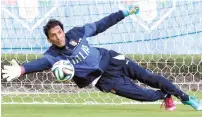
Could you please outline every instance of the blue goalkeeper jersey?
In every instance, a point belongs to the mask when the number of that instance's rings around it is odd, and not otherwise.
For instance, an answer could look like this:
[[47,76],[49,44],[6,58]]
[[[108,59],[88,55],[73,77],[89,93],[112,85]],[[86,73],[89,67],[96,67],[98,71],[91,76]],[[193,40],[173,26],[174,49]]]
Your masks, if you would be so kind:
[[85,40],[89,37],[94,36],[104,31],[124,18],[124,14],[121,10],[119,11],[111,14],[98,21],[93,23],[87,24],[81,27],[75,27],[71,29],[66,33],[65,34],[65,41],[66,45],[62,48],[58,48],[57,46],[53,45],[45,52],[43,57],[39,59],[23,64],[23,65],[25,69],[25,73],[29,73],[49,69],[53,66],[54,63],[60,60],[70,60],[70,61],[73,65],[75,69],[75,75],[73,79],[78,86],[80,87],[84,87],[90,84],[93,80],[101,75],[106,67],[109,61],[109,51],[103,48],[90,47],[87,40]]

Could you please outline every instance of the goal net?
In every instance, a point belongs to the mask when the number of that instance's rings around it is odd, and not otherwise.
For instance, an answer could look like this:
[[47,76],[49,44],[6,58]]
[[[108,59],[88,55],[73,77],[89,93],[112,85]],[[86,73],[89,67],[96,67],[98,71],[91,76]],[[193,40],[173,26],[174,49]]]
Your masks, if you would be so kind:
[[[140,11],[138,15],[132,15],[110,28],[101,34],[88,39],[91,46],[101,47],[103,48],[112,49],[124,54],[128,57],[133,60],[146,69],[151,71],[156,74],[163,75],[175,84],[179,88],[188,93],[202,99],[202,0],[136,0],[130,1],[116,0],[2,0],[1,17],[1,62],[2,66],[9,63],[10,59],[15,59],[21,64],[41,57],[42,55],[50,45],[43,33],[43,27],[48,20],[52,18],[60,20],[64,24],[65,32],[76,26],[81,26],[87,23],[95,22],[104,17],[121,9],[126,9],[128,5],[132,2],[140,6]],[[56,82],[50,70],[39,72],[25,75],[8,83],[5,79],[1,79],[1,102],[4,104],[39,104],[111,104],[140,103],[135,101],[116,96],[110,93],[102,93],[92,86],[80,89],[76,86],[74,82]],[[133,81],[142,87],[151,88],[137,81]]]

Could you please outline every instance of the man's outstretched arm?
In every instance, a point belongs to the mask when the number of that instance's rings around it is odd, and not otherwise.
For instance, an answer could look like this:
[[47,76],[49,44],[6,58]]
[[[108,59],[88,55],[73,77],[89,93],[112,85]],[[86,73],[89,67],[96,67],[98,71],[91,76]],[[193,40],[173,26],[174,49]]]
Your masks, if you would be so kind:
[[85,31],[85,35],[88,37],[96,35],[103,32],[112,26],[120,21],[125,18],[125,17],[122,11],[120,9],[120,11],[113,13],[112,13],[108,16],[105,17],[100,20],[93,23],[88,24],[84,25]]
[[139,11],[139,7],[131,4],[128,8],[126,11],[126,9],[124,10],[119,10],[118,12],[110,14],[109,16],[105,17],[99,21],[95,22],[96,28],[96,30],[95,34],[101,33],[107,29],[120,21],[126,17],[132,14],[137,14]]
[[[109,15],[105,17],[100,20],[93,23],[90,23],[86,24],[82,27],[77,27],[73,28],[72,32],[74,30],[78,30],[78,31],[83,33],[86,37],[89,37],[94,36],[105,31],[107,29],[116,24],[123,19],[128,16],[132,14],[138,14],[139,10],[139,7],[134,5],[131,5],[127,8],[129,9],[121,10],[117,11],[119,12],[112,13]],[[71,30],[70,31],[71,33]]]
[[30,62],[24,64],[20,66],[15,60],[13,60],[9,63],[11,63],[10,67],[9,65],[4,65],[4,70],[3,68],[2,73],[4,73],[3,76],[4,79],[7,79],[7,81],[10,81],[21,76],[21,75],[30,73],[35,72],[41,71],[51,68],[52,65],[50,63],[47,59],[48,58],[42,57],[44,58],[37,59]]

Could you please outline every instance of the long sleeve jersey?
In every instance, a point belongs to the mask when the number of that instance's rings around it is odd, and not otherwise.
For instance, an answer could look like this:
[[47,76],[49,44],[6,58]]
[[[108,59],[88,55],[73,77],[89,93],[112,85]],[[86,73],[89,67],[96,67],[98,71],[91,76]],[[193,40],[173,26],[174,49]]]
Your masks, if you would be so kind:
[[109,61],[109,51],[103,48],[90,47],[86,39],[89,37],[97,35],[99,33],[101,33],[110,27],[117,23],[123,19],[124,19],[124,15],[122,11],[121,10],[119,11],[111,14],[96,22],[87,24],[81,27],[75,27],[71,29],[67,32],[65,34],[65,47],[63,48],[59,48],[54,45],[50,46],[48,50],[45,52],[43,57],[39,59],[34,60],[30,62],[23,64],[24,70],[25,68],[25,73],[28,73],[40,71],[44,70],[49,69],[53,66],[54,63],[60,60],[64,60],[68,59],[73,65],[75,69],[75,75],[73,79],[77,85],[81,88],[86,86],[90,84],[93,80],[101,75],[106,67]]

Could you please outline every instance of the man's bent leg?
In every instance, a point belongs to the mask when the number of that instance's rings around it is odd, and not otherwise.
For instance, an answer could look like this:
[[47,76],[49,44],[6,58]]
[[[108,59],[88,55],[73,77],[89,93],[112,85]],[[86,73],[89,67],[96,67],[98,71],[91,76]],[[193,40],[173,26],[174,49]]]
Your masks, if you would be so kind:
[[189,96],[185,93],[179,89],[174,86],[171,82],[162,76],[154,74],[148,71],[147,71],[143,68],[138,65],[134,62],[130,60],[126,60],[126,65],[124,67],[124,71],[126,75],[134,79],[136,79],[143,83],[144,83],[152,87],[161,89],[164,92],[171,95],[175,95],[176,97],[180,98],[183,104],[188,105],[192,107],[196,110],[202,110],[202,102],[198,101],[195,97]]
[[148,102],[156,101],[160,99],[164,99],[166,95],[165,93],[160,90],[155,91],[155,90],[143,88],[133,83],[130,78],[126,77],[122,78],[119,78],[119,79],[116,84],[114,88],[110,91],[113,93],[117,95],[125,97],[131,99],[139,101],[150,101]]
[[134,62],[130,60],[125,60],[127,61],[127,65],[124,66],[124,71],[126,75],[134,79],[136,79],[141,82],[146,84],[154,88],[158,88],[160,89],[167,94],[174,95],[179,98],[183,101],[185,101],[189,100],[189,96],[179,89],[175,87],[175,85],[173,84],[167,79],[160,75],[157,75],[150,72],[141,67],[137,64]]

